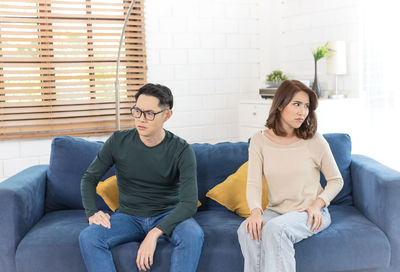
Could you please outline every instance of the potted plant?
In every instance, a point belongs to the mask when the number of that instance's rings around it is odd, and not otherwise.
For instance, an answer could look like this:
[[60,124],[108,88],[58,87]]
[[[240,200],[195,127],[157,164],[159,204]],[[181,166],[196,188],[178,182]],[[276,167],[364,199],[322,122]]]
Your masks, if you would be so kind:
[[319,98],[321,94],[321,90],[318,82],[317,75],[317,62],[321,59],[325,57],[329,56],[330,52],[328,48],[328,44],[326,44],[322,46],[319,46],[316,48],[312,50],[312,52],[314,59],[315,72],[313,85],[312,88]]
[[275,70],[271,72],[273,73],[268,74],[266,80],[267,87],[271,87],[275,88],[279,86],[281,82],[288,79],[288,77],[280,70]]

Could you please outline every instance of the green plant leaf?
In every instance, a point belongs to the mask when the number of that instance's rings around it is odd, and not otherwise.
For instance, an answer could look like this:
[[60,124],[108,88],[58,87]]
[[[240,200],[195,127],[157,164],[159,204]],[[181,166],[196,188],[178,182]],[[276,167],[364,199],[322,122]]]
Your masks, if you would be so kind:
[[321,59],[330,55],[331,53],[328,48],[328,44],[326,44],[322,46],[319,46],[316,48],[312,50],[312,52],[315,62],[316,62]]
[[273,70],[272,73],[268,74],[267,77],[266,81],[282,81],[288,79],[288,77],[284,74],[283,73],[281,70]]

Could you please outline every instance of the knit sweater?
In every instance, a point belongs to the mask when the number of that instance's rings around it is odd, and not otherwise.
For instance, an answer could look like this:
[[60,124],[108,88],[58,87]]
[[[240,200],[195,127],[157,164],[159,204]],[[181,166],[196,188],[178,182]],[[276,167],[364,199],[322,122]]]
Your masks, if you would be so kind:
[[[267,208],[282,214],[293,211],[308,208],[318,197],[324,200],[327,207],[333,198],[339,193],[343,186],[343,180],[330,149],[329,145],[322,135],[317,133],[310,139],[305,140],[301,139],[293,144],[285,145],[278,144],[272,141],[261,132],[257,132],[252,136],[249,148],[249,162],[247,188],[246,192],[248,204],[250,211],[256,208],[261,208],[262,180],[264,174],[267,183],[269,203]],[[320,183],[320,170],[323,173],[327,181],[327,185],[323,189]]]
[[117,178],[119,193],[119,205],[118,212],[144,217],[151,217],[174,209],[156,226],[167,235],[171,234],[176,225],[193,215],[197,209],[198,194],[197,190],[196,161],[194,152],[189,144],[169,131],[165,131],[165,136],[161,143],[150,148],[142,142],[136,129],[113,132],[112,136],[108,139],[82,178],[81,185],[82,201],[88,218],[98,211],[96,203],[96,186],[108,169],[114,165]]

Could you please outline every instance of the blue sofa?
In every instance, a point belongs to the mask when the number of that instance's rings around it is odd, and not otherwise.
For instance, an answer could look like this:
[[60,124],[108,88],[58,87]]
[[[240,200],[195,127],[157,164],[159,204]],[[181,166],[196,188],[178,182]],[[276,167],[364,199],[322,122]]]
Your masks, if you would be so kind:
[[[52,143],[50,164],[33,166],[8,179],[0,184],[0,270],[6,272],[39,272],[86,271],[79,249],[78,238],[80,232],[88,225],[81,202],[80,187],[81,177],[101,147],[102,142],[92,142],[77,138],[63,137],[55,137]],[[351,140],[347,134],[324,134],[330,145],[344,180],[344,188],[330,206],[332,225],[325,231],[295,245],[298,272],[348,271],[400,271],[400,173],[393,170],[367,157],[359,155],[351,155]],[[199,200],[203,203],[195,217],[204,230],[205,239],[198,270],[204,272],[243,271],[243,259],[237,239],[236,231],[243,219],[205,196],[208,190],[222,181],[248,159],[248,143],[197,144],[191,144],[197,156]],[[139,242],[130,242],[113,248],[112,252],[118,271],[137,271],[135,260]],[[172,246],[161,238],[157,248],[152,271],[168,271]],[[98,204],[101,209],[108,210],[102,199],[98,197]],[[113,175],[114,171],[112,168],[103,178]],[[321,174],[321,182],[324,186],[326,181]]]

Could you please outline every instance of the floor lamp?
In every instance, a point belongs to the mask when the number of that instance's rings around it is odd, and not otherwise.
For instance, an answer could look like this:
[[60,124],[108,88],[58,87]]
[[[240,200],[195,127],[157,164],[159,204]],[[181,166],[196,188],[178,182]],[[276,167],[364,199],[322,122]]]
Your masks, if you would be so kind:
[[335,75],[335,93],[328,96],[330,98],[336,99],[340,98],[344,98],[344,94],[340,94],[338,91],[338,75],[343,75],[347,73],[346,54],[346,45],[345,41],[334,41],[332,42],[328,42],[328,49],[330,54],[327,58],[327,73],[330,74]]
[[132,1],[126,15],[123,28],[122,29],[122,34],[121,32],[119,47],[117,59],[116,75],[115,88],[115,94],[116,122],[116,126],[117,130],[120,130],[120,92],[119,73],[120,57],[121,53],[122,45],[126,27],[129,20],[129,17],[136,1],[132,0]]

